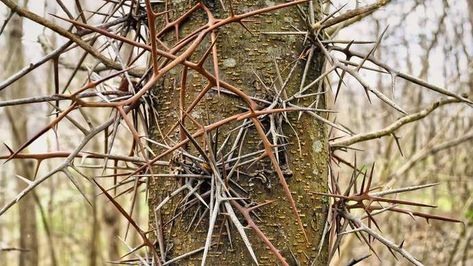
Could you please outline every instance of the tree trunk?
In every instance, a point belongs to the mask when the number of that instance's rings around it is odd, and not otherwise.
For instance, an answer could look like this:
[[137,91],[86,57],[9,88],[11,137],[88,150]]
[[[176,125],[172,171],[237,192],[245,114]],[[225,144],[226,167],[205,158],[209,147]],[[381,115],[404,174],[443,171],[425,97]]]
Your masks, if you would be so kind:
[[[19,247],[27,251],[21,252],[19,256],[19,266],[33,266],[38,265],[38,250],[37,227],[34,196],[31,192],[18,202],[19,210],[20,239]],[[7,46],[9,50],[6,53],[8,57],[6,62],[7,68],[5,75],[7,77],[21,69],[24,64],[24,56],[22,43],[23,29],[23,19],[15,14],[9,24],[7,35]],[[13,137],[13,146],[18,147],[28,140],[28,129],[27,122],[29,113],[25,106],[18,106],[5,108],[8,119],[11,126],[11,133]],[[7,98],[12,99],[27,97],[30,90],[27,86],[26,79],[22,78],[6,90]],[[29,179],[34,179],[34,162],[25,160],[15,160],[14,165],[16,174]],[[18,179],[18,191],[23,190],[27,185]]]
[[[5,237],[7,235],[3,232],[8,230],[7,224],[5,221],[5,219],[1,219],[0,222],[0,248],[4,248],[4,247],[7,243],[7,241]],[[0,181],[0,192],[0,202],[1,206],[4,206],[6,200],[5,197],[5,191],[6,183],[6,178],[1,178]],[[0,251],[0,261],[6,261],[7,255],[6,257],[6,252],[4,252]],[[6,176],[7,172],[3,167],[1,170],[0,168],[0,175],[2,176]]]
[[[287,123],[283,125],[283,132],[287,139],[287,146],[279,149],[278,155],[288,183],[308,237],[307,243],[276,174],[267,158],[239,168],[240,174],[232,176],[249,194],[245,194],[252,202],[261,203],[271,200],[275,201],[256,210],[258,217],[251,215],[259,227],[290,265],[327,265],[327,244],[318,253],[328,207],[314,192],[325,192],[327,188],[328,143],[326,128],[305,112],[298,121],[298,112],[288,112],[289,119],[294,127],[297,136]],[[260,32],[293,31],[291,25],[302,30],[307,27],[295,6],[275,12],[257,16],[244,25],[253,33],[236,23],[219,30],[217,39],[218,61],[221,79],[234,85],[249,95],[271,101],[272,82],[280,89],[295,62],[299,61],[286,86],[283,95],[290,96],[299,91],[301,79],[308,53],[303,35],[267,35]],[[200,248],[204,247],[209,226],[208,211],[201,221],[196,223],[205,207],[191,207],[169,223],[180,210],[179,202],[187,194],[188,190],[173,198],[162,207],[157,220],[154,211],[160,202],[183,184],[183,179],[161,178],[151,180],[149,195],[150,225],[155,230],[158,224],[162,225],[163,239],[167,249],[167,260]],[[210,251],[206,261],[208,265],[250,265],[254,263],[237,230],[225,215],[220,215],[215,225]],[[185,120],[185,126],[192,133],[199,129],[192,120],[204,125],[210,124],[235,114],[244,112],[244,102],[223,92],[210,91],[189,115],[193,118]],[[158,142],[164,138],[159,132],[168,132],[179,119],[179,91],[172,85],[181,83],[168,77],[156,91],[158,102],[156,107],[159,113],[159,120],[154,137]],[[259,263],[263,265],[275,265],[278,261],[252,229],[247,229],[247,233]],[[205,80],[191,70],[187,74],[187,81],[185,102],[189,105],[205,85]],[[263,149],[254,126],[248,130],[241,152],[242,155]],[[275,4],[269,1],[240,1],[233,1],[233,7],[238,14]],[[320,73],[323,64],[321,52],[315,49],[305,85],[316,79]],[[230,147],[239,130],[229,132],[243,121],[239,121],[219,128],[218,148],[230,134]],[[181,38],[207,21],[207,17],[200,13],[190,19],[180,31]],[[203,1],[219,19],[226,17],[230,13],[222,10],[219,1]],[[202,251],[181,260],[178,265],[199,264],[203,256]],[[175,3],[169,7],[174,18],[189,8],[186,1],[182,4]],[[300,106],[308,106],[315,100],[315,96],[299,100]],[[213,74],[211,54],[204,65]],[[169,135],[177,142],[179,136],[179,127]],[[187,150],[195,155],[199,155],[190,143]],[[267,132],[270,127],[269,121],[262,120],[264,128]],[[159,168],[155,172],[168,173],[173,169]],[[242,225],[246,224],[245,219],[235,209]],[[316,92],[319,86],[315,85],[307,93]],[[200,193],[205,192],[208,187],[200,186]],[[266,91],[259,78],[270,88]],[[278,79],[277,67],[281,73],[282,81]],[[229,225],[231,238],[227,234],[226,225]],[[322,108],[324,103],[322,98],[317,107]],[[190,59],[195,62],[199,60],[197,56]],[[230,150],[228,146],[222,154],[226,154]],[[202,146],[204,138],[198,138]],[[299,6],[306,10],[307,4]],[[164,6],[157,6],[163,12]],[[197,219],[192,219],[197,211]],[[168,37],[174,36],[173,30]],[[227,212],[221,206],[222,213]],[[217,132],[211,131],[213,137]]]
[[111,204],[104,203],[102,209],[102,211],[104,220],[104,224],[106,229],[107,249],[107,261],[114,261],[120,259],[119,247],[120,241],[119,243],[118,237],[120,234],[120,229],[119,216],[116,211]]
[[92,216],[90,237],[88,250],[89,256],[89,266],[97,266],[98,252],[100,250],[98,245],[100,228],[99,230],[98,208],[98,203],[96,195],[97,195],[97,188],[94,186],[92,186],[90,196],[91,194],[92,212]]
[[[469,81],[469,94],[470,96],[473,92],[473,60],[469,59],[468,58],[468,63]],[[473,35],[473,4],[471,1],[467,1],[468,7],[468,16],[470,23],[471,31],[472,37]]]

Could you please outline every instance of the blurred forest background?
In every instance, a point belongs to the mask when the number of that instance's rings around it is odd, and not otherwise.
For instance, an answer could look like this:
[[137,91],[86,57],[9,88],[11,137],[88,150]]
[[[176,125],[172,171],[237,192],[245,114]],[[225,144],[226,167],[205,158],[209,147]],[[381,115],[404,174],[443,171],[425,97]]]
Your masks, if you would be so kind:
[[[355,146],[363,151],[352,150],[339,156],[352,160],[356,156],[359,165],[376,164],[377,185],[395,184],[399,187],[430,183],[440,183],[436,187],[411,193],[408,198],[438,205],[432,212],[463,220],[465,225],[433,221],[428,223],[423,219],[413,220],[406,216],[383,214],[380,220],[384,234],[399,242],[404,240],[410,251],[426,265],[473,265],[473,115],[470,107],[458,104],[440,107],[420,122],[408,125],[396,131],[402,155],[394,138],[387,137]],[[473,96],[473,0],[393,0],[387,5],[363,20],[340,30],[336,39],[374,41],[388,27],[375,56],[395,68],[457,92]],[[39,250],[39,265],[103,265],[118,258],[141,241],[131,230],[125,242],[126,222],[103,197],[96,197],[98,188],[82,180],[77,184],[95,207],[90,206],[76,188],[66,178],[50,178],[31,195],[31,205],[20,212],[16,206],[0,217],[0,265],[18,265],[22,253],[20,239],[35,236],[19,233],[19,216],[26,214],[36,231]],[[40,58],[63,43],[63,39],[34,23],[14,15],[6,27],[0,30],[0,81]],[[347,78],[345,92],[338,97],[333,109],[339,112],[332,117],[355,133],[367,132],[385,127],[397,119],[399,114],[376,101],[370,104],[354,81]],[[29,136],[39,129],[55,111],[50,105],[42,103],[9,110],[0,107],[0,141],[14,147],[18,146],[18,134]],[[30,96],[53,94],[54,81],[49,64],[27,75],[20,86],[29,88],[23,95],[10,95],[14,89],[0,92],[0,100]],[[408,112],[416,112],[429,106],[434,98],[433,94],[401,80],[396,80],[394,97],[402,106],[409,106]],[[14,176],[16,164],[9,162],[0,166],[0,207],[25,185]],[[351,259],[371,253],[369,248],[350,235],[345,238],[339,255],[333,260],[332,265],[343,265]],[[54,18],[50,13],[65,16],[57,1],[33,0],[26,3],[28,9],[67,28],[68,24]],[[74,70],[74,64],[83,52],[75,49],[60,61],[61,86],[80,87],[82,79],[67,80]],[[373,255],[359,265],[401,265],[384,246],[374,245],[382,263]],[[43,151],[65,150],[65,146],[58,147],[53,131],[30,147],[30,151]],[[133,218],[143,224],[147,223],[148,209],[144,191],[138,196]],[[386,76],[362,73],[384,91],[390,91],[391,79]],[[95,10],[100,1],[81,1],[85,14],[89,16],[88,10]],[[352,170],[342,165],[333,168],[341,177],[350,175]],[[7,20],[11,11],[0,3],[0,22]],[[60,138],[69,140],[71,147],[77,144],[77,137],[72,134],[68,137],[63,130]],[[133,199],[126,194],[118,199],[125,207]],[[372,1],[351,1],[346,10]],[[357,49],[365,53],[371,49],[372,45],[358,45]],[[41,171],[54,167],[55,160],[47,162]],[[73,1],[62,1],[72,10],[77,11]],[[332,11],[340,7],[343,1],[333,1]],[[93,143],[95,151],[103,151],[102,143]],[[83,162],[94,170],[94,160],[88,159]],[[125,149],[130,140],[123,137],[120,141]],[[1,146],[0,154],[8,154],[7,148]],[[108,115],[95,113],[90,118]],[[25,164],[19,167],[26,169],[33,166]],[[334,131],[331,137],[336,139],[337,135]]]

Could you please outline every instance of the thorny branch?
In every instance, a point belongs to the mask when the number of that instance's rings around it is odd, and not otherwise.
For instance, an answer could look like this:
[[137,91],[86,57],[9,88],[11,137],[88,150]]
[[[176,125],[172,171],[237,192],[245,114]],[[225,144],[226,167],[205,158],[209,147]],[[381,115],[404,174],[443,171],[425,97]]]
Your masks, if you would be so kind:
[[407,115],[399,119],[390,125],[380,130],[352,136],[348,138],[331,142],[330,145],[333,148],[337,148],[346,147],[354,144],[379,138],[385,136],[394,134],[396,130],[409,123],[411,123],[421,119],[427,116],[436,109],[444,105],[461,102],[459,99],[444,99],[434,103],[429,107],[422,110],[418,112]]
[[[473,104],[468,98],[396,70],[374,58],[373,53],[381,43],[383,35],[375,42],[338,41],[330,39],[335,31],[334,27],[355,22],[391,2],[385,0],[363,7],[341,13],[342,8],[315,23],[314,2],[306,0],[292,1],[238,14],[233,8],[235,4],[228,0],[229,16],[218,19],[202,1],[198,3],[172,21],[169,16],[170,9],[160,13],[154,12],[152,1],[146,0],[144,6],[138,1],[108,1],[112,8],[100,25],[90,25],[82,12],[79,22],[64,5],[61,6],[69,18],[59,18],[72,24],[69,30],[20,6],[11,0],[0,0],[15,14],[31,20],[66,38],[67,42],[52,51],[38,61],[27,66],[0,83],[0,91],[45,63],[56,60],[78,46],[94,58],[96,64],[89,72],[88,80],[85,85],[70,92],[1,101],[0,107],[49,102],[56,102],[57,116],[24,144],[13,149],[6,145],[9,155],[0,156],[5,161],[30,159],[37,160],[35,176],[44,160],[64,159],[56,168],[31,181],[19,176],[28,186],[0,210],[1,216],[26,195],[46,180],[62,172],[75,184],[70,169],[82,175],[79,169],[88,165],[76,165],[76,159],[92,158],[102,160],[102,175],[90,179],[113,204],[142,238],[143,244],[131,249],[132,253],[146,246],[153,255],[151,258],[139,258],[141,262],[153,265],[167,265],[187,257],[203,253],[202,264],[206,262],[208,252],[213,247],[212,238],[218,217],[225,217],[226,225],[233,224],[244,243],[253,261],[258,265],[258,260],[239,217],[243,219],[281,264],[288,265],[287,261],[258,225],[256,210],[274,201],[258,203],[246,197],[236,175],[245,175],[244,167],[253,165],[264,158],[268,158],[283,190],[301,232],[308,241],[296,204],[286,180],[287,171],[283,170],[287,141],[282,127],[288,125],[299,139],[287,113],[294,112],[311,117],[350,136],[330,142],[333,152],[361,142],[393,134],[402,126],[422,119],[441,106],[453,103]],[[245,93],[237,86],[222,79],[219,73],[217,43],[219,39],[218,31],[235,22],[249,30],[245,25],[250,17],[297,6],[307,24],[307,29],[288,32],[265,32],[274,35],[292,34],[307,39],[305,50],[294,64],[287,77],[283,77],[276,61],[277,82],[267,85],[257,76],[260,85],[265,88],[267,96],[263,99]],[[132,218],[132,213],[125,210],[107,191],[133,182],[131,191],[135,200],[140,185],[147,184],[150,177],[182,179],[182,186],[161,201],[155,211],[158,220],[160,208],[177,195],[187,191],[176,212],[182,213],[194,206],[205,211],[196,214],[189,228],[207,216],[209,221],[205,246],[174,258],[166,257],[167,250],[160,231],[164,221],[157,221],[157,243],[152,243],[147,235]],[[364,174],[361,190],[357,192],[357,178],[361,170],[355,169],[349,186],[343,193],[334,177],[330,179],[331,193],[318,193],[333,198],[332,208],[327,223],[331,258],[339,246],[342,235],[350,233],[358,234],[374,252],[370,242],[362,233],[379,241],[391,251],[398,253],[415,265],[422,265],[400,245],[395,244],[371,228],[372,223],[379,227],[373,216],[384,212],[392,212],[430,219],[455,222],[459,220],[408,210],[398,205],[433,207],[425,204],[389,198],[384,196],[426,188],[422,186],[382,191],[373,193],[371,187],[373,176]],[[322,115],[334,111],[318,108],[327,89],[324,84],[332,73],[338,75],[342,85],[345,74],[353,77],[364,89],[368,98],[370,93],[403,115],[398,120],[381,130],[362,134],[354,134],[348,129]],[[430,107],[409,115],[393,100],[363,78],[359,71],[370,71],[392,75],[392,89],[396,77],[449,97],[435,102]],[[148,130],[154,124],[159,126],[153,88],[175,70],[180,74],[179,119],[160,141],[151,139]],[[213,90],[242,100],[246,105],[244,111],[212,123],[201,125],[191,115],[196,106]],[[53,130],[67,119],[83,133],[82,141],[72,150],[41,153],[22,152],[41,137]],[[414,155],[395,175],[400,176],[416,162],[431,154],[472,139],[471,133],[463,137],[432,147]],[[127,155],[116,155],[111,152],[122,124],[133,138],[131,152]],[[192,101],[186,104],[188,70],[199,74],[207,83]],[[188,35],[182,37],[180,30],[190,18],[200,10],[207,16],[207,22]],[[257,152],[243,154],[242,147],[250,127],[254,127],[263,147]],[[293,95],[287,95],[286,86],[296,66],[305,63],[299,91]],[[307,73],[313,62],[314,52],[325,56],[324,72],[314,80],[307,81]],[[84,149],[91,140],[102,134],[106,135],[105,153],[90,152]],[[86,110],[110,109],[110,117],[102,122],[93,122],[87,118]],[[235,128],[221,145],[213,141],[222,127],[237,124]],[[122,178],[112,187],[107,189],[98,184],[98,177]],[[374,44],[369,54],[363,54],[351,48],[358,44]],[[177,166],[176,171],[168,174],[154,172],[157,166]],[[72,114],[82,116],[88,123],[88,128],[74,121]],[[122,58],[119,49],[124,45],[130,46],[133,52]],[[108,42],[98,49],[94,44],[98,36],[106,38]],[[316,97],[309,106],[301,106],[300,99]],[[185,121],[191,122],[199,128],[192,133],[186,127]],[[174,33],[175,43],[163,42],[170,32]],[[358,218],[350,212],[355,209],[362,210],[366,215]],[[115,49],[117,55],[109,57],[104,51],[109,48]],[[205,64],[211,54],[212,71],[206,70]],[[111,70],[119,71],[102,78],[91,78],[98,76]],[[199,60],[194,63],[197,51],[206,50]],[[165,23],[161,28],[157,28],[157,19],[163,19]],[[73,72],[83,68],[84,56]],[[135,39],[127,37],[132,28],[136,33]],[[175,140],[170,137],[177,129],[179,138]],[[158,146],[163,152],[156,154],[153,145]],[[352,57],[362,59],[361,63],[351,61]],[[148,61],[148,66],[139,66],[141,61]],[[189,144],[199,152],[193,155]],[[202,193],[204,185],[211,188]],[[365,61],[376,67],[364,66]],[[146,111],[151,121],[144,119]],[[199,137],[204,140],[204,145],[198,142]],[[108,170],[113,170],[113,174],[104,174]],[[109,20],[119,14],[119,19]],[[147,28],[144,35],[140,28]],[[345,231],[349,225],[353,231]],[[342,53],[346,59],[337,57]],[[8,18],[1,30],[7,26]]]

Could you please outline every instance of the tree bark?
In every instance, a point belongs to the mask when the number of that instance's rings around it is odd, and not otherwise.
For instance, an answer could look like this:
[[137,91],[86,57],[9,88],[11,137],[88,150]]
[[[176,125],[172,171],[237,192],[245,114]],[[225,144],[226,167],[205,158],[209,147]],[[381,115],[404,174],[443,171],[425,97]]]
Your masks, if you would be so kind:
[[[469,94],[470,96],[473,92],[473,60],[469,59],[468,60],[468,64],[469,82]],[[473,4],[471,1],[467,1],[468,7],[468,17],[470,24],[471,30],[471,34],[473,37]]]
[[[19,247],[27,251],[19,253],[19,266],[33,266],[38,265],[38,240],[37,236],[36,207],[33,194],[31,193],[24,197],[24,199],[18,202],[19,210],[19,216],[20,234]],[[22,68],[24,64],[24,55],[22,42],[23,30],[23,19],[15,14],[11,20],[6,34],[8,51],[7,52],[8,57],[5,65],[9,66],[5,72],[5,76],[9,76]],[[22,144],[27,141],[28,135],[28,125],[27,125],[29,113],[26,106],[19,106],[17,107],[9,107],[5,109],[11,128],[11,133],[13,137],[13,146],[18,147]],[[6,91],[7,97],[11,99],[27,97],[29,91],[26,80],[23,78],[14,84]],[[20,160],[14,160],[15,174],[30,179],[34,179],[34,164],[32,161]],[[23,190],[27,185],[18,179],[18,191]]]
[[103,220],[106,229],[107,243],[107,261],[114,261],[120,259],[119,246],[119,242],[118,237],[120,234],[120,229],[119,216],[116,211],[111,204],[106,203],[102,205]]
[[[318,254],[328,206],[315,192],[325,192],[327,188],[328,143],[326,128],[306,113],[298,120],[298,113],[289,113],[288,115],[298,135],[285,123],[283,133],[288,137],[286,173],[293,172],[286,180],[294,198],[308,237],[308,244],[300,229],[290,205],[274,171],[266,171],[272,168],[268,159],[260,160],[249,168],[241,167],[240,171],[254,173],[264,173],[262,179],[240,176],[238,182],[249,192],[248,196],[253,202],[263,203],[268,200],[276,201],[257,210],[259,219],[253,217],[260,228],[290,265],[327,265],[327,245],[323,245],[322,252]],[[301,77],[304,70],[305,60],[300,60],[301,55],[307,59],[303,35],[267,35],[260,32],[293,31],[292,25],[302,30],[307,27],[295,7],[254,17],[255,22],[245,23],[252,33],[235,23],[218,31],[217,46],[219,59],[220,79],[235,85],[249,95],[271,100],[255,73],[268,85],[275,81],[280,90],[275,61],[280,69],[282,78],[287,77],[295,61],[300,59],[286,87],[285,93],[290,96],[299,91]],[[208,214],[197,226],[187,230],[197,208],[190,208],[171,223],[167,223],[176,213],[176,207],[187,191],[175,197],[161,208],[160,219],[156,219],[154,210],[162,200],[182,184],[182,179],[161,178],[151,180],[149,193],[150,225],[155,230],[157,222],[161,221],[164,241],[170,250],[167,254],[167,259],[176,257],[204,246],[209,224]],[[234,226],[230,226],[231,244],[226,232],[224,218],[219,218],[216,223],[212,240],[213,245],[207,259],[207,265],[254,265],[253,260]],[[244,106],[244,102],[222,92],[209,92],[190,115],[200,123],[205,125],[244,111],[238,106]],[[159,120],[154,137],[159,141],[163,140],[160,132],[166,132],[179,120],[179,91],[172,85],[180,81],[168,78],[156,90],[158,102],[156,107],[159,112]],[[260,265],[274,265],[279,262],[252,230],[246,230]],[[188,105],[205,86],[205,80],[190,70],[187,76],[188,85],[185,101]],[[237,14],[279,3],[267,1],[241,1],[231,1]],[[305,85],[316,79],[320,73],[323,63],[321,52],[315,50]],[[255,128],[251,127],[243,147],[242,155],[262,148]],[[182,36],[206,22],[206,16],[201,14],[192,17],[181,31]],[[217,17],[225,18],[229,13],[222,10],[219,1],[203,1]],[[179,265],[194,265],[202,260],[201,252],[180,260]],[[169,7],[175,17],[188,9],[187,1],[183,4],[174,3]],[[219,129],[219,145],[230,134],[229,130],[239,124],[235,123]],[[199,128],[188,118],[184,124],[191,133]],[[300,106],[308,106],[316,97],[309,97],[299,102]],[[212,55],[204,66],[212,72]],[[155,172],[166,173],[172,170],[161,168]],[[172,135],[175,141],[179,136],[177,129]],[[317,91],[318,86],[313,86],[309,93]],[[242,216],[237,214],[242,224],[246,224]],[[322,99],[318,108],[325,106]],[[264,122],[265,130],[270,126]],[[163,12],[163,6],[156,7]],[[192,57],[195,63],[199,57]],[[307,5],[300,5],[304,10]]]

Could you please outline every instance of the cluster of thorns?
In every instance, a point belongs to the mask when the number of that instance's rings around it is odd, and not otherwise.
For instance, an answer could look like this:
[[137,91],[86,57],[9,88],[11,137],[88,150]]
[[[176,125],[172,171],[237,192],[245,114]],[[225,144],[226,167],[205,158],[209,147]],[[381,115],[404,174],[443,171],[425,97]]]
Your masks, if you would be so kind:
[[[2,0],[14,13],[32,20],[69,39],[66,43],[0,84],[0,91],[45,62],[53,61],[55,68],[54,75],[58,77],[58,66],[62,54],[77,45],[86,51],[74,70],[71,80],[82,65],[86,56],[90,54],[103,65],[102,70],[119,70],[111,75],[93,80],[90,76],[97,75],[92,68],[87,84],[70,93],[60,92],[59,83],[55,83],[56,95],[0,101],[0,107],[42,102],[51,103],[57,112],[54,119],[25,143],[14,150],[7,147],[11,154],[1,157],[7,161],[15,159],[32,159],[38,161],[34,177],[18,177],[29,185],[25,189],[0,210],[0,216],[29,192],[54,175],[62,172],[82,192],[77,184],[76,176],[82,176],[96,184],[142,238],[143,244],[130,250],[130,254],[146,246],[151,255],[144,258],[136,253],[138,261],[146,265],[166,265],[201,252],[203,265],[212,246],[213,232],[218,216],[225,215],[238,232],[254,262],[259,263],[245,230],[249,227],[283,265],[287,265],[286,260],[257,225],[257,210],[272,201],[260,203],[252,201],[234,176],[245,175],[250,178],[267,178],[263,175],[244,172],[263,158],[268,159],[292,209],[293,217],[307,240],[296,204],[286,181],[290,171],[287,167],[286,148],[287,140],[282,129],[283,123],[293,127],[287,116],[288,112],[297,112],[301,115],[308,115],[347,135],[341,140],[335,139],[331,144],[333,161],[349,164],[334,154],[335,150],[345,150],[352,144],[388,135],[394,135],[394,131],[403,125],[422,118],[439,106],[450,103],[463,102],[473,104],[468,99],[393,69],[372,57],[383,36],[377,40],[368,54],[361,54],[349,48],[358,43],[331,40],[328,28],[373,12],[380,5],[376,4],[342,13],[340,8],[317,23],[312,1],[303,0],[293,1],[239,14],[235,12],[231,1],[222,7],[230,14],[224,18],[216,18],[210,9],[201,1],[172,21],[166,0],[164,12],[155,12],[150,0],[146,0],[144,5],[137,1],[108,1],[91,15],[104,15],[103,24],[91,26],[83,11],[76,19],[65,6],[61,6],[69,18],[61,18],[73,25],[67,30],[18,6],[10,0]],[[294,33],[305,37],[305,48],[284,79],[278,71],[277,82],[268,85],[258,78],[269,95],[264,99],[244,93],[241,89],[219,78],[217,32],[228,25],[237,23],[249,31],[246,25],[248,18],[290,7],[296,7],[307,26],[307,30]],[[372,239],[376,239],[387,247],[393,254],[398,253],[417,266],[421,264],[400,245],[396,245],[371,228],[372,223],[379,228],[373,216],[390,211],[430,219],[459,222],[453,219],[407,210],[397,205],[428,207],[433,206],[390,198],[386,196],[428,187],[429,185],[373,192],[371,175],[364,173],[361,188],[357,189],[357,178],[361,172],[355,165],[354,174],[348,187],[343,191],[332,174],[330,180],[331,192],[319,195],[334,198],[324,234],[329,235],[330,257],[336,252],[343,235],[353,233],[366,242],[373,252]],[[158,220],[160,209],[178,194],[186,193],[179,205],[179,215],[195,206],[199,207],[188,229],[208,217],[209,224],[204,247],[173,258],[166,256],[169,251],[161,229],[170,221],[156,221],[156,241],[152,243],[147,233],[132,218],[133,202],[129,213],[115,199],[124,193],[113,195],[109,192],[127,184],[134,184],[124,192],[133,192],[135,200],[139,185],[148,183],[150,177],[182,179],[181,186],[161,201],[154,211]],[[331,74],[339,75],[337,96],[346,74],[356,79],[370,98],[370,93],[405,115],[394,124],[378,132],[363,134],[354,134],[346,128],[323,117],[320,113],[331,111],[318,108],[319,98],[308,106],[300,107],[298,99],[323,95],[323,88],[331,85],[327,81]],[[449,97],[428,109],[410,115],[379,90],[369,85],[360,74],[360,70],[375,71],[392,76],[393,80],[398,77]],[[152,90],[174,69],[180,69],[179,119],[166,135],[178,131],[178,140],[161,143],[148,137],[147,129],[158,124],[158,115]],[[191,114],[195,107],[212,91],[242,100],[246,105],[246,111],[203,126]],[[25,148],[67,119],[83,134],[82,141],[73,150],[42,153],[25,153]],[[90,158],[103,160],[102,173],[99,177],[113,177],[116,183],[113,187],[105,189],[95,179],[84,174],[75,158]],[[111,152],[122,124],[133,135],[133,145],[129,155],[116,155]],[[187,75],[190,70],[207,79],[207,83],[190,104],[185,102],[190,87],[187,83]],[[285,88],[296,67],[302,61],[306,61],[299,90],[295,95],[287,95]],[[180,36],[180,28],[197,12],[204,12],[208,22],[185,36]],[[315,53],[323,53],[326,61],[322,74],[315,80],[307,82],[306,78]],[[261,149],[247,154],[242,153],[247,133],[249,129],[255,130],[259,137]],[[83,111],[95,108],[111,110],[110,118],[96,126]],[[105,153],[89,152],[83,148],[100,133],[105,135]],[[62,163],[44,175],[38,176],[41,161],[63,157]],[[220,144],[218,134],[220,127],[238,123]],[[121,58],[120,49],[125,44],[136,50],[129,58]],[[147,69],[134,66],[149,53],[151,62]],[[171,46],[161,40],[169,33],[175,33],[175,43]],[[71,113],[80,113],[89,124],[84,126],[72,117]],[[156,166],[169,166],[174,170],[167,174],[156,173]],[[190,59],[201,47],[208,47],[196,63]],[[104,84],[120,78],[120,88],[110,89]],[[108,40],[100,49],[93,47],[99,36]],[[116,51],[113,60],[103,55],[106,49]],[[199,129],[191,133],[185,125],[185,120]],[[134,40],[125,37],[132,28],[137,32]],[[155,154],[149,145],[157,145],[163,152]],[[211,60],[213,71],[206,70],[204,62]],[[362,210],[366,216],[356,217],[352,210]],[[99,11],[106,6],[111,6],[109,14]],[[70,103],[64,110],[59,107],[60,102]],[[165,22],[162,28],[156,28],[158,20]],[[105,175],[106,169],[113,170],[115,174]],[[378,68],[364,66],[366,61]],[[361,63],[351,62],[352,58],[360,59]],[[118,169],[133,169],[127,172],[119,172]],[[284,32],[273,32],[268,34],[284,34]],[[335,56],[341,53],[345,59]],[[347,44],[343,48],[336,44]],[[140,31],[147,28],[146,34]],[[244,219],[245,227],[239,217]],[[120,163],[127,165],[119,168]]]

